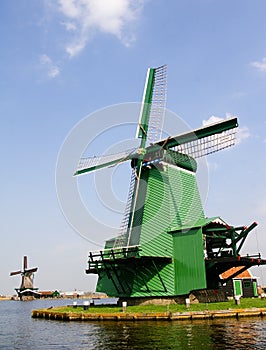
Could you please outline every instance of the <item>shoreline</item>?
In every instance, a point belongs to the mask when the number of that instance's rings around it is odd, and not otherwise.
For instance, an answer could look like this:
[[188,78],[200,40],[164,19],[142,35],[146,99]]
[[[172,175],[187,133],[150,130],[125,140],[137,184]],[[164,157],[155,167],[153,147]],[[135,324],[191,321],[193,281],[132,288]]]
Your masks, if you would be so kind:
[[266,316],[266,308],[233,309],[227,310],[197,311],[175,312],[168,312],[170,311],[162,312],[111,312],[107,313],[95,312],[89,312],[89,310],[83,311],[60,311],[60,308],[52,308],[46,309],[32,310],[32,318],[36,318],[61,321],[133,321],[158,320],[175,321],[188,320],[186,321],[201,320],[211,320],[225,318],[234,318],[238,319],[244,317],[260,317],[262,318]]

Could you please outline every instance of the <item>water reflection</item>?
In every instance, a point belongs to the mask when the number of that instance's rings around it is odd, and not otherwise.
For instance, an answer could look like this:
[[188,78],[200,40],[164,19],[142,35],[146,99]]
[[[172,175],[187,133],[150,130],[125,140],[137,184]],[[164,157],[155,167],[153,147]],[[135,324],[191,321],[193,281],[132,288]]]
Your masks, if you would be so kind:
[[70,349],[85,350],[124,350],[129,349],[150,350],[177,350],[191,349],[204,350],[213,349],[217,350],[232,349],[259,350],[266,349],[266,319],[256,318],[215,320],[186,322],[174,321],[170,322],[166,321],[110,322],[61,322],[49,320],[31,319],[31,309],[36,308],[49,307],[49,303],[55,306],[57,304],[65,305],[66,301],[28,302],[0,302],[0,349],[7,350],[11,349],[28,350],[50,349],[61,350]]
[[234,320],[212,321],[175,322],[145,322],[118,322],[115,324],[111,322],[106,322],[98,324],[98,328],[95,334],[95,349],[121,350],[128,349],[159,349],[163,350],[174,349],[224,349],[266,349],[265,324],[262,320],[249,320],[242,321]]

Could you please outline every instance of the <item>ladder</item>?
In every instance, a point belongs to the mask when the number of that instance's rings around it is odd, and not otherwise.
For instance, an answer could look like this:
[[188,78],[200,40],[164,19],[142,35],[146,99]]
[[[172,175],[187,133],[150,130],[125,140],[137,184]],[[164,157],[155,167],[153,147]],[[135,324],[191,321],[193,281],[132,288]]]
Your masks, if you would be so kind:
[[132,169],[130,184],[128,193],[127,202],[124,213],[122,221],[120,227],[119,234],[116,238],[115,240],[114,247],[115,248],[126,246],[128,238],[128,228],[129,218],[131,214],[131,206],[134,189],[135,181],[135,173]]

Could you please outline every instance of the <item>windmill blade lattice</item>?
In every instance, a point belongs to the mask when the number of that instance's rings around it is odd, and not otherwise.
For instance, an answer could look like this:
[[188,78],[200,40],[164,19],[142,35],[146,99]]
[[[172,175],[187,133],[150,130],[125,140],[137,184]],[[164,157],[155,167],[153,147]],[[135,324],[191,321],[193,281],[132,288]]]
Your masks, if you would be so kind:
[[128,242],[128,237],[127,233],[129,218],[131,211],[132,203],[132,199],[134,191],[135,179],[135,174],[133,170],[132,169],[131,175],[130,184],[128,193],[127,202],[124,212],[123,218],[121,222],[119,233],[115,240],[114,247],[115,248],[121,247],[126,245],[127,240]]
[[209,154],[214,153],[223,149],[228,148],[234,145],[236,140],[236,128],[228,130],[221,133],[212,135],[199,139],[177,146],[178,151],[193,157],[194,158],[199,158],[205,156]]
[[152,102],[150,110],[150,121],[148,130],[148,134],[147,138],[148,142],[152,143],[160,139],[162,135],[162,132],[164,121],[166,103],[167,91],[167,65],[162,66],[155,69],[154,83],[153,87]]
[[102,168],[107,167],[113,166],[131,159],[137,156],[137,154],[138,148],[132,148],[134,149],[127,150],[119,153],[96,157],[81,158],[78,164],[77,169],[74,175],[80,175],[85,173],[94,171]]
[[218,151],[232,146],[235,144],[236,138],[236,132],[238,125],[237,119],[235,116],[234,118],[226,119],[191,131],[161,140],[157,142],[152,146],[148,147],[148,151],[153,149],[154,146],[159,146],[165,149],[174,149],[180,152],[191,156],[194,158],[198,158]]
[[236,136],[236,128],[231,130],[225,131],[223,133],[214,135],[207,136],[202,139],[200,139],[186,143],[182,145],[178,146],[178,150],[182,153],[188,154],[194,158],[198,158],[203,157],[209,154],[217,152],[221,150],[232,146],[235,144]]

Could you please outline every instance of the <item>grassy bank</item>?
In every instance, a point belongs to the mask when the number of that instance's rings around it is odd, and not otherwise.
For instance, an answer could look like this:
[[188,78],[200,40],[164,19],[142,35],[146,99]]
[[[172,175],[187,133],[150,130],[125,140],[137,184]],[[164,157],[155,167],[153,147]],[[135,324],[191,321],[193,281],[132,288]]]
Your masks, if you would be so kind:
[[[234,300],[225,302],[211,303],[207,303],[191,304],[189,310],[190,311],[214,311],[234,309],[239,309],[266,308],[266,299],[252,299],[246,298],[241,300],[240,305],[236,305]],[[186,305],[174,304],[168,305],[154,305],[132,306],[127,306],[126,311],[128,313],[142,313],[165,312],[180,313],[188,311]],[[80,306],[75,308],[71,306],[57,307],[52,309],[58,312],[70,312],[97,313],[117,313],[122,312],[122,307],[112,306],[91,306],[85,311],[81,303]]]

